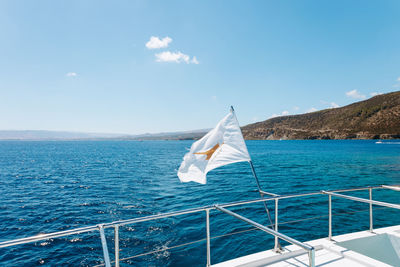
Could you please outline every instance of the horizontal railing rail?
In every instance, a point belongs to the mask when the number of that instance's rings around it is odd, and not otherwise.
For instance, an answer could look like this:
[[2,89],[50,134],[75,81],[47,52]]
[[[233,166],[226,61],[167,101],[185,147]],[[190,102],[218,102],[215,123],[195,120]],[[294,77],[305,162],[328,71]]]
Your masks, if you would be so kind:
[[325,191],[321,191],[325,194],[351,200],[355,201],[360,202],[371,204],[379,206],[382,206],[396,209],[400,209],[400,205],[399,204],[395,204],[384,202],[374,200],[370,200],[357,197],[340,194]]
[[[109,228],[113,228],[115,237],[115,266],[119,266],[119,227],[125,225],[171,217],[202,212],[206,212],[206,227],[207,233],[206,237],[207,245],[207,265],[210,265],[210,244],[209,211],[215,209],[231,212],[224,208],[269,201],[275,201],[275,211],[276,219],[275,230],[268,229],[280,234],[277,230],[277,218],[278,200],[328,194],[329,198],[329,225],[330,231],[329,238],[331,238],[331,224],[332,220],[331,205],[331,197],[336,196],[370,204],[370,228],[372,232],[372,204],[392,208],[400,209],[400,205],[377,201],[372,200],[372,189],[387,189],[398,188],[400,185],[380,185],[378,186],[360,187],[356,188],[332,190],[326,191],[317,191],[305,193],[280,195],[263,191],[261,191],[262,195],[267,195],[271,196],[254,199],[227,203],[215,205],[211,205],[178,211],[158,214],[142,217],[124,220],[115,221],[107,223],[50,233],[45,233],[33,236],[0,242],[0,248],[18,245],[72,235],[99,231],[103,249],[105,266],[110,266],[110,262],[107,245],[104,233],[104,229]],[[370,190],[370,200],[345,195],[337,193],[356,191],[361,191],[364,190]],[[278,238],[275,234],[276,242]],[[278,246],[275,243],[275,248]],[[259,228],[257,229],[264,230]]]
[[[338,197],[346,199],[369,204],[369,220],[370,228],[369,230],[372,234],[373,230],[373,209],[372,205],[382,206],[388,208],[400,209],[400,205],[398,204],[389,203],[380,201],[372,200],[372,191],[373,187],[369,187],[371,188],[368,188],[369,192],[369,199],[367,199],[351,196],[340,194],[330,191],[320,191],[324,194],[326,194],[329,196],[328,203],[329,203],[328,210],[329,217],[328,220],[328,239],[332,241],[332,196]],[[389,189],[393,190],[393,187],[397,188],[399,186],[389,186],[383,185],[378,188],[385,189]],[[342,190],[338,192],[348,192]]]
[[307,244],[299,241],[276,231],[260,224],[240,215],[217,205],[216,204],[215,208],[238,219],[243,221],[257,228],[274,236],[284,240],[294,245],[296,245],[308,251],[309,255],[309,265],[310,267],[314,267],[315,265],[315,251],[314,247]]
[[[119,260],[124,261],[136,258],[161,252],[194,244],[196,243],[205,242],[206,238],[196,240],[171,246],[166,246],[162,248],[126,257]],[[307,221],[319,219],[328,217],[329,215],[324,214],[318,216],[308,217],[301,219],[287,221],[279,222],[279,225],[286,225],[294,223],[302,222]],[[231,236],[257,230],[261,230],[255,227],[250,228],[233,232],[214,236],[210,238],[211,240],[223,237]],[[368,209],[364,209],[360,210],[347,212],[342,212],[331,214],[334,216],[342,216],[352,214],[362,213],[370,210]],[[104,266],[104,263],[93,266],[94,267]],[[266,227],[272,227],[275,225],[267,224]],[[388,209],[387,207],[375,208],[378,209]],[[115,263],[115,261],[111,261],[111,263]]]
[[396,191],[400,191],[400,186],[396,185],[398,186],[394,186],[382,185],[382,188],[386,189],[390,189]]
[[[34,236],[23,238],[0,242],[0,248],[21,244],[23,244],[45,240],[53,238],[61,237],[71,235],[85,233],[94,231],[99,230],[99,225],[96,225],[57,232],[36,235]],[[148,216],[132,219],[116,221],[108,223],[100,224],[105,228],[111,228],[117,225],[120,226],[142,222],[159,219],[182,215],[204,211],[208,208],[210,209],[214,206],[204,206],[204,207],[192,209],[188,209],[176,212],[172,212],[154,215]]]

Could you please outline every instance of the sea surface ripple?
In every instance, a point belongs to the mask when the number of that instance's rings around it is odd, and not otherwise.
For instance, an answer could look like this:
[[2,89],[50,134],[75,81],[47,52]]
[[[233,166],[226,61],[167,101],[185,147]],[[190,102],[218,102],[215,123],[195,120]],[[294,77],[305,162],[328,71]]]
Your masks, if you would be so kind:
[[[0,241],[126,219],[134,218],[206,205],[259,198],[248,163],[237,163],[214,170],[208,174],[208,183],[204,185],[192,183],[181,183],[175,175],[183,156],[193,141],[81,141],[45,142],[1,141],[0,146]],[[396,141],[386,144],[380,144],[368,140],[318,141],[246,141],[263,190],[279,194],[301,193],[314,191],[386,184],[400,184],[400,144]],[[122,261],[121,266],[135,265],[146,266],[206,266],[205,212],[123,226],[120,229],[120,257],[125,258],[155,250],[161,250],[155,253]],[[0,265],[7,266],[91,266],[103,263],[99,232],[95,232],[58,238],[0,249]],[[302,241],[326,237],[328,230],[328,208],[327,195],[279,200],[279,231]],[[273,237],[263,232],[255,230],[211,239],[211,262],[215,263],[273,247]],[[334,198],[333,205],[333,235],[369,229],[368,204]],[[212,237],[249,229],[249,225],[212,209],[210,216]],[[400,224],[400,211],[374,207],[374,227],[381,227]],[[229,208],[259,223],[269,224],[261,203]],[[388,190],[374,190],[374,199],[400,204],[400,193]],[[107,240],[113,261],[113,229],[106,229]],[[347,194],[368,198],[368,190]],[[185,243],[192,244],[165,251],[162,249]],[[273,216],[273,202],[268,204]]]

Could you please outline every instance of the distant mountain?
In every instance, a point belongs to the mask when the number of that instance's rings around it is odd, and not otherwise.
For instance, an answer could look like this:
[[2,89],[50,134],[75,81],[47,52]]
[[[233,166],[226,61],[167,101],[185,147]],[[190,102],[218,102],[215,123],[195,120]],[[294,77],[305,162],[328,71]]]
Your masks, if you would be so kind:
[[288,139],[387,139],[400,138],[400,91],[375,96],[367,100],[355,103],[339,108],[333,108],[305,114],[298,115],[277,117],[264,121],[244,126],[242,130],[245,139],[263,140],[267,139],[271,140]]
[[98,133],[69,132],[65,131],[56,131],[34,130],[0,130],[0,140],[28,140],[35,141],[80,140],[189,140],[198,139],[202,137],[209,129],[203,129],[199,130],[175,132],[155,133],[153,134],[149,133],[137,135],[116,134]]
[[139,135],[134,135],[122,136],[118,138],[121,140],[196,140],[202,137],[205,133],[209,131],[211,129],[201,129],[199,130],[186,131],[176,132],[170,132],[156,133],[152,134],[150,133]]
[[71,132],[63,131],[57,131],[35,130],[0,130],[0,140],[72,140],[89,139],[110,138],[114,138],[122,134],[116,134],[94,133]]
[[[254,140],[305,139],[389,139],[400,138],[400,91],[389,93],[376,96],[364,101],[351,104],[344,107],[328,109],[315,112],[297,115],[277,117],[268,120],[247,125],[241,128],[245,139]],[[47,131],[34,131],[30,130],[22,131],[0,131],[0,140],[197,140],[206,134],[210,129],[202,129],[190,131],[171,132],[135,135],[90,133]]]

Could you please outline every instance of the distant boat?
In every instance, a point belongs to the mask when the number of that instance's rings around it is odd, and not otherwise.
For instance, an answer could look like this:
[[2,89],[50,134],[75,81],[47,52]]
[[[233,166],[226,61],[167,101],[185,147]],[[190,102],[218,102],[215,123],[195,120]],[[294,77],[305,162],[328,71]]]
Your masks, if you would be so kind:
[[383,142],[380,140],[374,143],[378,144],[393,145],[400,145],[400,142],[395,142],[387,141]]

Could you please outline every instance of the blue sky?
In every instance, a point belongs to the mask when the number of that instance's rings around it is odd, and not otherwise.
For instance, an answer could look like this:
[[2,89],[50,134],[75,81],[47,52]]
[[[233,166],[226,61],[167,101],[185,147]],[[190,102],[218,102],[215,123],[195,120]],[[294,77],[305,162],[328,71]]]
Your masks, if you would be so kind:
[[57,130],[135,134],[139,133],[199,129],[212,127],[228,112],[230,104],[234,106],[241,125],[283,114],[296,114],[344,105],[367,98],[373,94],[400,90],[400,1],[0,1],[0,130]]

